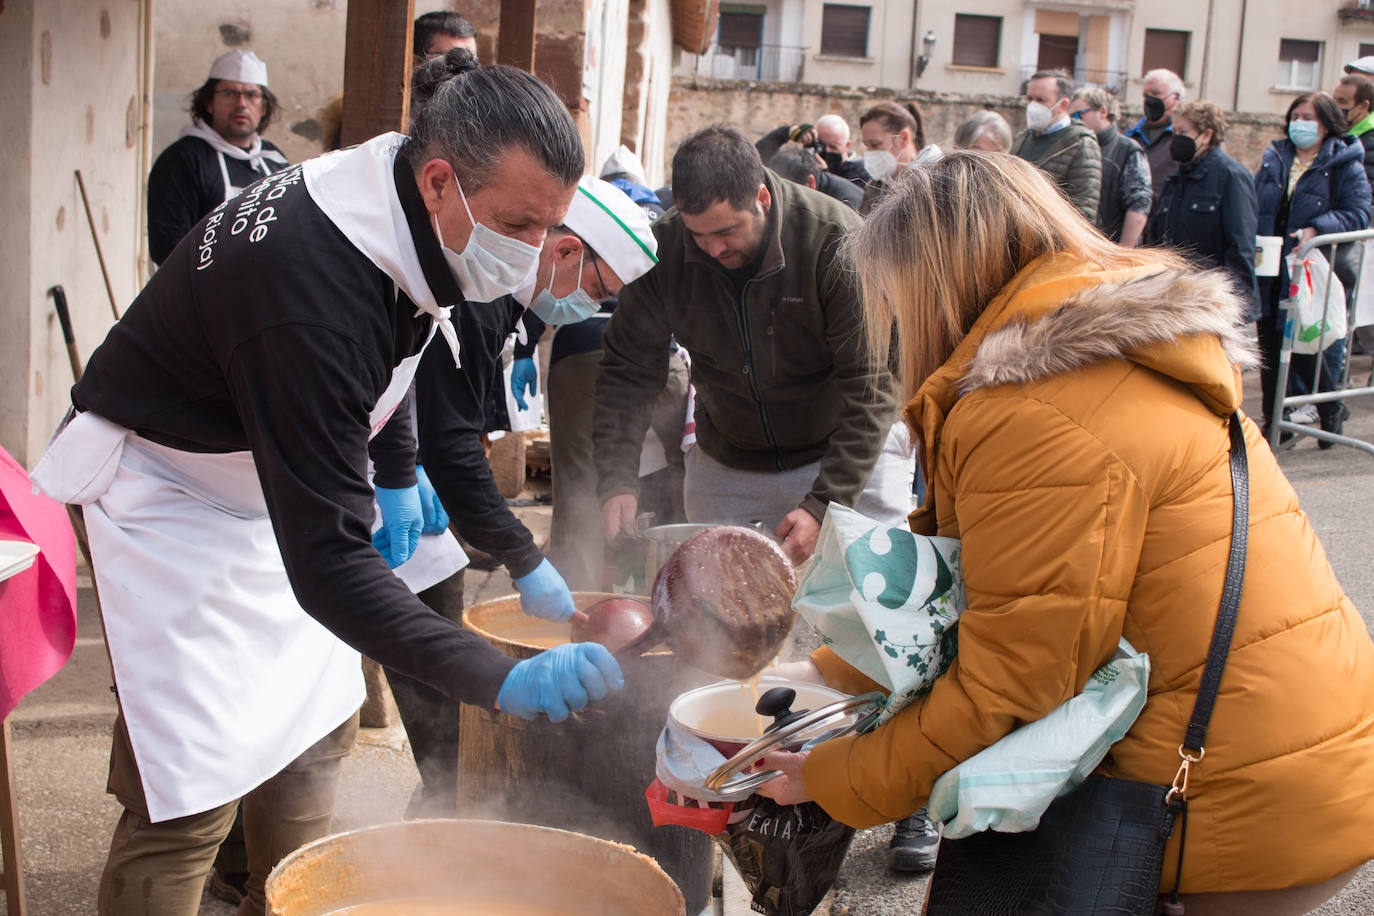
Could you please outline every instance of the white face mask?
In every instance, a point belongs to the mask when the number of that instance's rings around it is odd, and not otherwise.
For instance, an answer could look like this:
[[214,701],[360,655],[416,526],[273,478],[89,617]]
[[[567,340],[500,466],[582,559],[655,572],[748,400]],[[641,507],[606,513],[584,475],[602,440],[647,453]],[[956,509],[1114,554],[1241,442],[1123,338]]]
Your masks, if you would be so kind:
[[548,325],[565,325],[577,323],[599,312],[600,306],[581,286],[584,249],[579,257],[577,273],[578,286],[569,294],[562,297],[554,297],[551,290],[557,266],[551,272],[549,286],[537,293],[529,307],[531,311]]
[[1053,124],[1052,109],[1038,102],[1031,101],[1026,105],[1026,113],[1027,127],[1033,131],[1042,131]]
[[863,159],[865,169],[874,180],[882,181],[888,178],[896,171],[897,161],[895,157],[889,150],[869,150],[864,153]]
[[432,217],[432,223],[446,260],[457,280],[466,299],[473,302],[489,302],[514,291],[537,264],[540,249],[499,233],[474,220],[464,194],[455,174],[454,181],[473,228],[467,244],[462,252],[456,252],[445,246],[436,213]]

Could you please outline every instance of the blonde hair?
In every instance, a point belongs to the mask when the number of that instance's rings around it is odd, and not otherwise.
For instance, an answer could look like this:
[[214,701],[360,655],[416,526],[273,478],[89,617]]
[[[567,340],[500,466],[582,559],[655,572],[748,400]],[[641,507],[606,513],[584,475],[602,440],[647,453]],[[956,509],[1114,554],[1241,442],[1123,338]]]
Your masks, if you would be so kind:
[[934,164],[904,169],[860,227],[845,240],[845,256],[857,271],[862,296],[864,326],[870,353],[879,359],[890,353],[892,367],[905,401],[910,399],[923,381],[947,360],[992,299],[1037,256],[1061,252],[1108,270],[1155,264],[1161,268],[1182,266],[1177,256],[1158,250],[1121,248],[1100,234],[1061,194],[1044,173],[1026,161],[1008,155],[978,151],[956,151]]

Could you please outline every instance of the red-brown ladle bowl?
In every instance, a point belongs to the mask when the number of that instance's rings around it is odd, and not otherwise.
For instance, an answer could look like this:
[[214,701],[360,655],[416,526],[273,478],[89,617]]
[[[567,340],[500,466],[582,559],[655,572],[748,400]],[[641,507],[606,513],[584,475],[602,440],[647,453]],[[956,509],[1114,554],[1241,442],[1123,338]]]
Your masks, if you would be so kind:
[[[654,621],[653,614],[649,606],[643,602],[627,597],[610,597],[594,603],[583,610],[585,617],[574,617],[571,629],[572,642],[599,642],[613,654],[619,654],[637,645],[648,633]],[[653,646],[643,646],[647,649]]]

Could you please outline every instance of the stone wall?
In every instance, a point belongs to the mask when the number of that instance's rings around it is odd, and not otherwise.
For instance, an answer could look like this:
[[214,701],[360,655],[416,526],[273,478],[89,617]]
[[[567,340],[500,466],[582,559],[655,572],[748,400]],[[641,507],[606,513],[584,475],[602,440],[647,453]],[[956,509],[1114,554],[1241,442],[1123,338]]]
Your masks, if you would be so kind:
[[[902,102],[914,99],[924,115],[927,141],[948,149],[958,125],[978,108],[990,108],[1002,114],[1017,132],[1025,123],[1022,100],[1013,97],[924,93],[900,93],[881,89],[714,80],[698,77],[675,77],[670,95],[668,138],[665,153],[665,175],[676,146],[691,133],[713,123],[727,123],[752,136],[760,136],[781,124],[815,120],[823,114],[834,113],[844,117],[851,127],[855,153],[862,151],[857,132],[860,116],[877,99],[891,99]],[[1227,151],[1252,171],[1258,168],[1263,149],[1281,134],[1281,117],[1265,114],[1236,113],[1229,116]],[[1140,117],[1139,110],[1123,113],[1123,122],[1129,124]]]

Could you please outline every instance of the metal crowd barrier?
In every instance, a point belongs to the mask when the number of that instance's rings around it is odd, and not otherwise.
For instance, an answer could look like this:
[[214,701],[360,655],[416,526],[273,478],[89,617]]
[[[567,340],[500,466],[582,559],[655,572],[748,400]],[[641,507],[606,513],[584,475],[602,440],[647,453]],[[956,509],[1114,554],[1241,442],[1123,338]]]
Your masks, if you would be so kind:
[[[1362,387],[1349,387],[1351,349],[1356,330],[1355,317],[1363,276],[1364,242],[1374,239],[1374,229],[1319,235],[1298,247],[1295,253],[1300,259],[1313,250],[1322,249],[1327,262],[1327,279],[1323,316],[1333,308],[1345,308],[1347,312],[1344,365],[1341,371],[1337,391],[1319,392],[1319,384],[1324,350],[1337,339],[1328,340],[1325,330],[1319,338],[1317,353],[1313,356],[1314,368],[1307,394],[1291,395],[1287,393],[1291,367],[1293,345],[1298,329],[1295,317],[1290,313],[1286,316],[1278,364],[1273,413],[1270,426],[1270,445],[1277,453],[1283,432],[1307,436],[1362,450],[1374,455],[1374,444],[1291,421],[1285,416],[1289,408],[1374,395],[1374,370]],[[1348,291],[1346,302],[1333,302],[1331,279],[1335,270],[1335,246],[1349,242],[1357,243],[1353,292]]]

